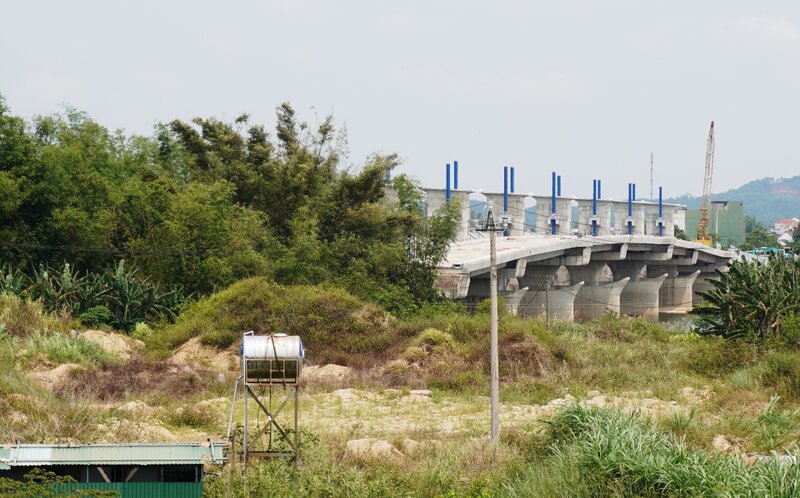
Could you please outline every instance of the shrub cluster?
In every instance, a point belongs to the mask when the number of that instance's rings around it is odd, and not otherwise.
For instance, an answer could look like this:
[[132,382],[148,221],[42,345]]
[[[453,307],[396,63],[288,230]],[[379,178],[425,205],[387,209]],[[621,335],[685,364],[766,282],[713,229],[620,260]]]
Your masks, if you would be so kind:
[[797,321],[791,317],[800,314],[800,261],[774,256],[766,263],[744,260],[732,261],[726,271],[717,270],[719,279],[711,282],[714,288],[700,294],[707,303],[696,310],[701,315],[698,327],[700,333],[719,336],[729,339],[742,339],[754,342],[762,342],[782,335],[786,324],[791,325],[785,331],[789,336],[796,337],[798,331],[792,328]]
[[27,274],[9,264],[0,265],[0,293],[16,295],[28,301],[38,301],[51,313],[65,313],[80,320],[83,325],[90,327],[110,326],[130,333],[138,322],[167,320],[173,321],[188,298],[182,287],[178,286],[165,290],[145,276],[141,276],[139,270],[126,264],[124,260],[119,261],[97,272],[79,272],[66,263],[60,269],[41,265]]

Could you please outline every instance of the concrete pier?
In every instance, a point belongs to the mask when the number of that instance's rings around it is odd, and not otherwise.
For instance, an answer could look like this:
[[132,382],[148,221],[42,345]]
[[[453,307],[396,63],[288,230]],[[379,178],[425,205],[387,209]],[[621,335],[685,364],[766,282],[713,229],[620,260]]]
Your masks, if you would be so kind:
[[[611,235],[611,202],[607,201],[597,200],[597,236],[604,236]],[[578,200],[579,214],[577,231],[589,237],[592,233],[592,222],[593,216],[592,211],[592,200]]]
[[[510,236],[520,236],[524,234],[525,230],[524,221],[525,223],[525,207],[524,202],[525,196],[520,194],[508,193],[508,215],[510,216],[509,233]],[[487,201],[493,204],[496,223],[499,223],[503,212],[503,207],[504,197],[502,193],[490,193],[485,194]]]
[[[462,241],[469,239],[470,220],[470,211],[469,192],[458,190],[451,190],[451,202],[459,203],[461,216],[457,240]],[[427,188],[423,190],[426,196],[426,216],[430,217],[437,213],[447,202],[446,197],[446,189]]]
[[627,277],[613,283],[593,285],[592,286],[584,285],[576,297],[574,304],[575,314],[575,319],[583,321],[600,317],[608,311],[620,314],[621,310],[621,293],[630,279]]
[[647,278],[636,281],[629,281],[624,287],[620,296],[620,313],[625,315],[658,318],[659,314],[659,294],[660,288],[667,275],[665,274],[656,278]]
[[530,290],[526,293],[522,300],[519,311],[522,316],[532,317],[537,316],[545,316],[549,313],[551,319],[570,321],[574,321],[575,311],[574,304],[577,294],[583,286],[583,281],[577,284],[569,286],[550,287],[549,290],[539,289],[534,291]]
[[[558,197],[556,200],[556,211],[555,215],[558,234],[567,235],[571,233],[572,221],[572,199]],[[552,197],[534,196],[537,206],[537,226],[544,225],[545,233],[550,233],[550,220],[553,215],[552,210]],[[537,228],[537,232],[541,232]]]

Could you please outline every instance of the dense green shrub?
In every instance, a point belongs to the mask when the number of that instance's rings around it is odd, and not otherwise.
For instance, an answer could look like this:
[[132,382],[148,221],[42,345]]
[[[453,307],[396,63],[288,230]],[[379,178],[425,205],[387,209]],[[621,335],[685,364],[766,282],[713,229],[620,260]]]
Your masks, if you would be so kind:
[[114,320],[114,316],[106,306],[100,305],[98,306],[93,306],[78,316],[78,320],[85,326],[94,328],[106,325],[110,325]]
[[376,361],[378,355],[393,343],[394,332],[393,319],[382,310],[374,305],[366,303],[344,291],[335,287],[284,286],[269,282],[264,278],[252,278],[243,280],[190,306],[173,325],[168,326],[162,333],[151,335],[147,340],[152,349],[172,349],[193,337],[200,336],[203,344],[225,347],[239,340],[243,332],[252,330],[260,334],[280,332],[301,337],[308,355],[316,363],[325,361],[344,364],[365,360],[360,355],[372,356],[371,361]]
[[41,303],[44,309],[53,313],[65,313],[77,318],[83,324],[90,327],[110,325],[120,330],[131,332],[136,323],[144,321],[173,321],[188,298],[180,286],[166,291],[146,277],[141,277],[138,269],[126,264],[125,260],[120,260],[97,273],[79,274],[66,263],[59,270],[41,265],[28,275],[20,274],[21,286],[13,286],[19,289],[16,294],[25,300]]
[[793,351],[775,351],[767,354],[764,359],[763,366],[762,383],[767,386],[774,388],[779,395],[784,398],[790,400],[796,400],[800,399],[800,353]]
[[697,330],[703,334],[716,335],[726,338],[739,338],[760,343],[775,335],[780,334],[786,320],[793,315],[800,313],[800,262],[773,255],[766,264],[755,261],[748,262],[743,259],[731,262],[726,272],[717,270],[719,281],[711,281],[714,288],[701,294],[707,303],[696,311],[701,315]]

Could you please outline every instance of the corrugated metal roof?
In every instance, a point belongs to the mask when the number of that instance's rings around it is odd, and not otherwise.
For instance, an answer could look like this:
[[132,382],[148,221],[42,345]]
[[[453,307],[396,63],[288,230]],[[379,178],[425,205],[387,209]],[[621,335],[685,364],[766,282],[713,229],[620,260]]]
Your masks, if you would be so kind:
[[222,463],[224,443],[214,442],[204,443],[148,443],[80,445],[63,445],[7,444],[0,447],[0,469],[7,469],[14,466],[84,465],[150,465]]

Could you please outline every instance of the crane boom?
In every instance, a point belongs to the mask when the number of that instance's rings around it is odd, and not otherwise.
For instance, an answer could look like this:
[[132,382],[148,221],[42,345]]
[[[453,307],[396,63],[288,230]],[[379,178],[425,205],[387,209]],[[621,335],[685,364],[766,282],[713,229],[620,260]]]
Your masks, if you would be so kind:
[[713,172],[715,145],[714,130],[714,123],[712,120],[710,127],[708,136],[704,177],[703,192],[701,200],[700,213],[700,219],[697,228],[697,241],[709,246],[711,246],[711,240],[708,235],[709,212],[711,207],[711,188]]

